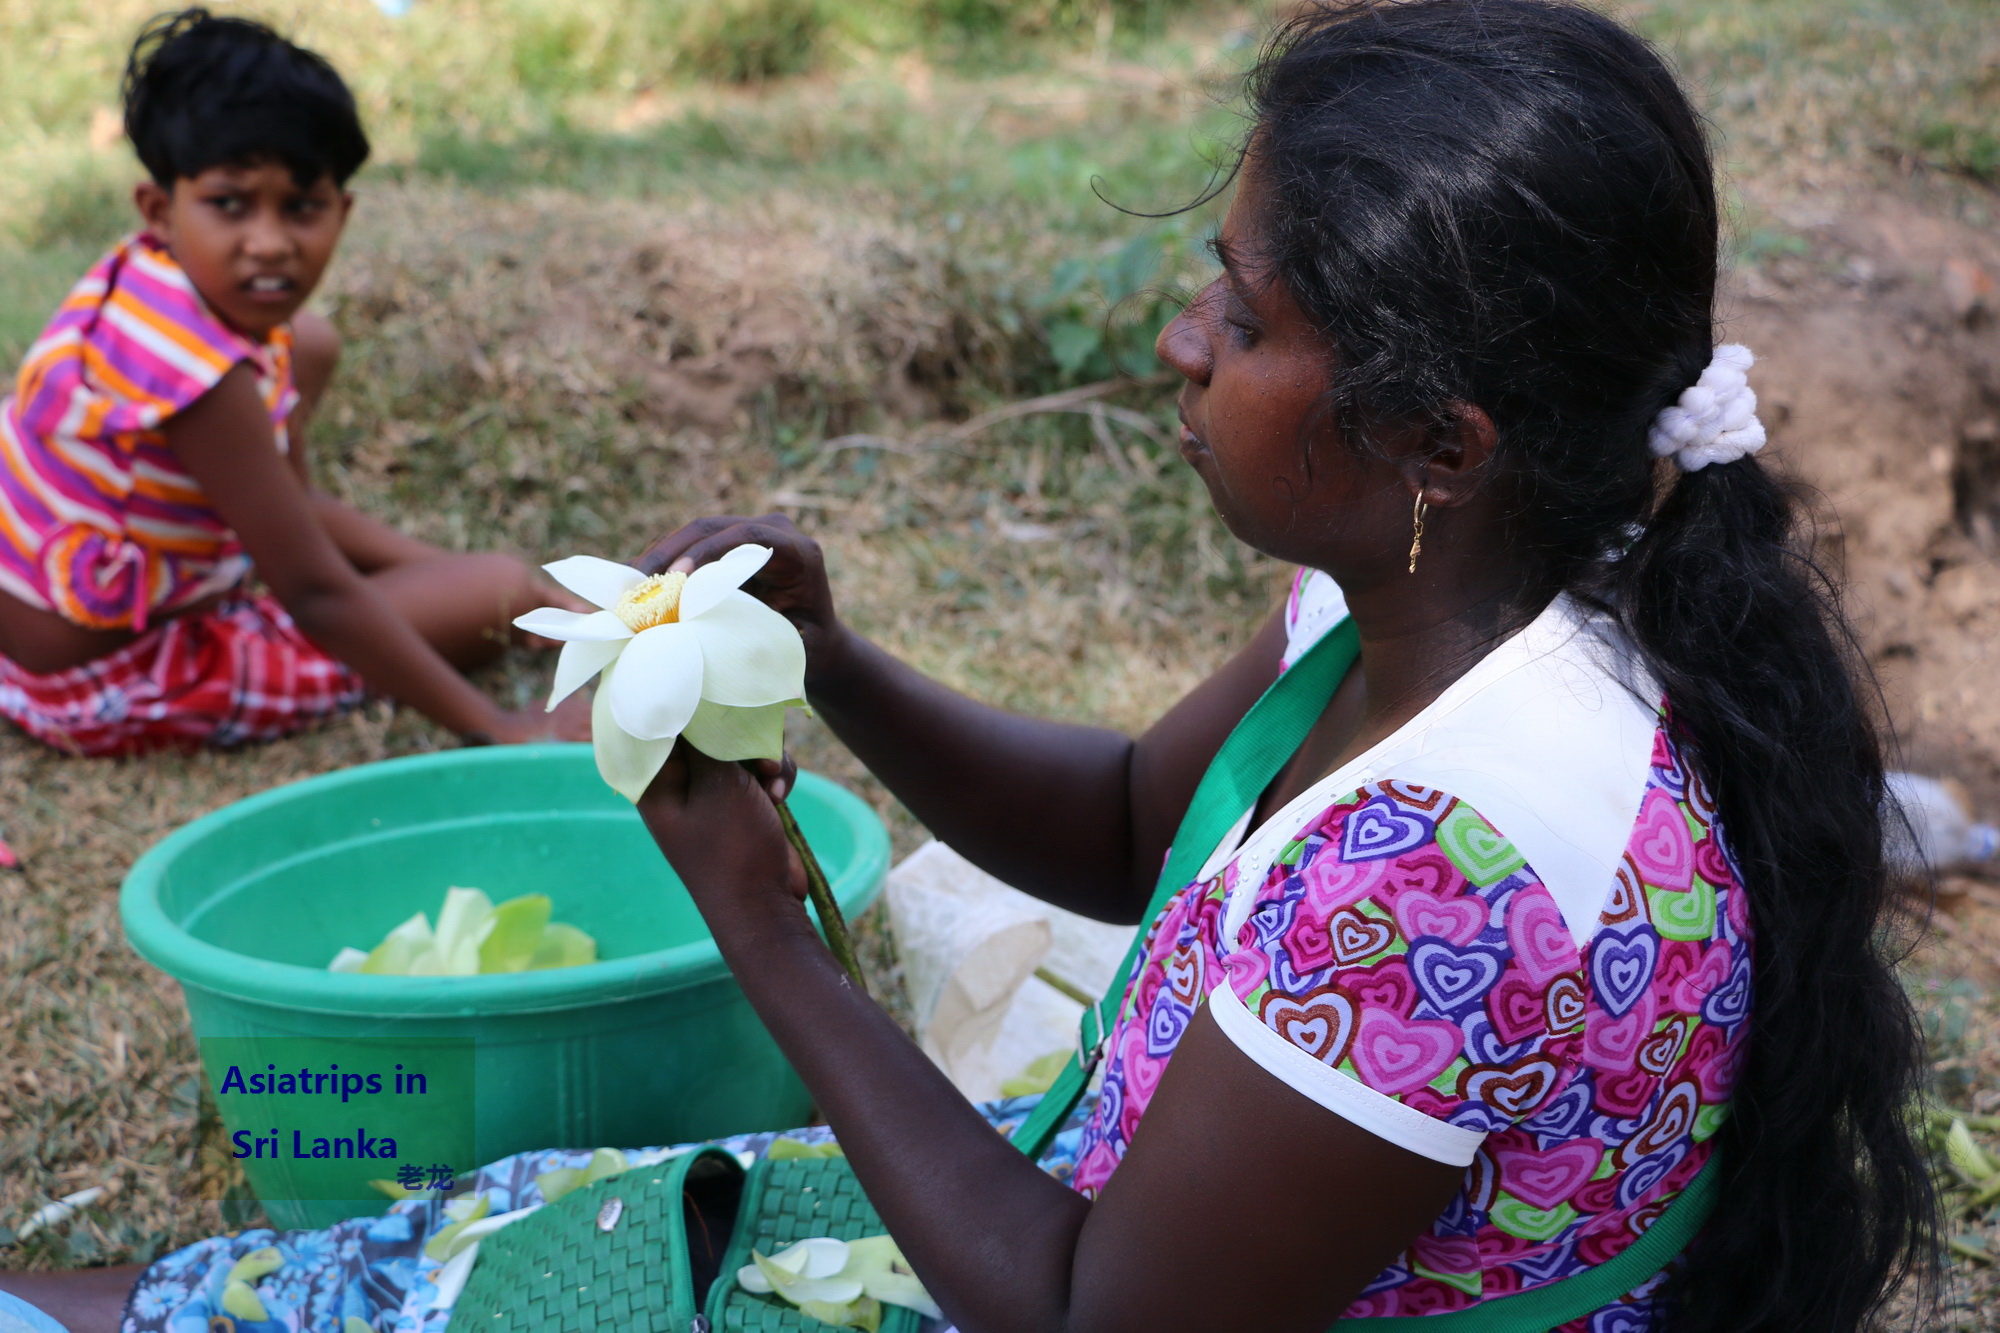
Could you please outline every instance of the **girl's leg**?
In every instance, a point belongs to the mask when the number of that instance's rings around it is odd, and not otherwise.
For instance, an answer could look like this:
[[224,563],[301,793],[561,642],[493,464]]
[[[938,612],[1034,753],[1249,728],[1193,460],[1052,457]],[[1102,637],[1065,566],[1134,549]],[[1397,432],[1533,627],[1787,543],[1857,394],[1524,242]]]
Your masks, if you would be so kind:
[[456,553],[439,551],[383,567],[369,574],[371,582],[440,654],[461,670],[470,670],[494,660],[516,634],[510,624],[515,617],[541,606],[574,602],[573,597],[549,588],[522,560],[500,553]]

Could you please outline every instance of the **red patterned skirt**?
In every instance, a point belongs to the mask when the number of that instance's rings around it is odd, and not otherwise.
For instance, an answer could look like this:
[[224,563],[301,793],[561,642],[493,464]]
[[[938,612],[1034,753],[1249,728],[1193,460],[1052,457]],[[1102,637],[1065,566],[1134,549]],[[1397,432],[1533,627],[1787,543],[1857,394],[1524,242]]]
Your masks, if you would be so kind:
[[365,694],[358,674],[308,641],[281,605],[270,595],[245,593],[229,598],[208,612],[165,620],[120,649],[94,661],[50,675],[31,674],[0,656],[0,714],[35,738],[68,753],[87,756],[123,756],[170,748],[229,747],[284,737],[356,706]]

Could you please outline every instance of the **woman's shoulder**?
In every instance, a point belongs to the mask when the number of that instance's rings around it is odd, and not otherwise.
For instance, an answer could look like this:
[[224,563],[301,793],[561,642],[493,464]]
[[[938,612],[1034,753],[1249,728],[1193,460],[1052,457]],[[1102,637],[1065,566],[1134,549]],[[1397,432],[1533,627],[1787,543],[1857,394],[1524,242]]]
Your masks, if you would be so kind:
[[1518,842],[1473,802],[1445,789],[1392,778],[1366,782],[1309,817],[1254,887],[1239,880],[1219,921],[1226,980],[1211,999],[1217,1020],[1240,1048],[1321,1104],[1416,1152],[1455,1164],[1468,1162],[1486,1136],[1535,1116],[1585,1073],[1606,1086],[1607,1106],[1650,1097],[1681,1052],[1635,1084],[1640,1049],[1668,1031],[1679,1041],[1704,1025],[1715,1029],[1697,1062],[1704,1105],[1727,1095],[1722,1047],[1734,1038],[1747,1009],[1748,917],[1698,784],[1666,748],[1627,829],[1624,849],[1588,921],[1578,921]]

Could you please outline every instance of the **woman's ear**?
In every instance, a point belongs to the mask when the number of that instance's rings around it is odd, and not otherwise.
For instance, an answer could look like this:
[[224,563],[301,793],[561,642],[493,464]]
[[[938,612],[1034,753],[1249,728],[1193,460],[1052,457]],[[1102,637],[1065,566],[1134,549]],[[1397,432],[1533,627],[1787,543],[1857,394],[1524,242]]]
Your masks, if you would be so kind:
[[1429,506],[1451,507],[1463,504],[1476,493],[1497,447],[1497,431],[1489,415],[1479,405],[1456,399],[1447,405],[1443,418],[1430,434],[1428,450],[1423,457],[1411,458],[1401,466],[1410,494],[1414,497],[1420,488]]

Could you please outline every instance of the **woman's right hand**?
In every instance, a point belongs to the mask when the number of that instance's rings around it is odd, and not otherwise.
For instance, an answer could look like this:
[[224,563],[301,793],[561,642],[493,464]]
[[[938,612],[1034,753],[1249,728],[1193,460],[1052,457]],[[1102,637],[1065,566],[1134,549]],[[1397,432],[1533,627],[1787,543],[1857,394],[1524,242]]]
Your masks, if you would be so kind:
[[718,558],[735,547],[748,544],[763,545],[774,551],[770,560],[743,588],[786,617],[802,635],[807,655],[805,678],[809,685],[833,671],[846,646],[845,631],[836,614],[821,549],[782,514],[769,514],[754,518],[722,516],[696,520],[651,546],[637,567],[649,574],[676,571],[687,573]]

